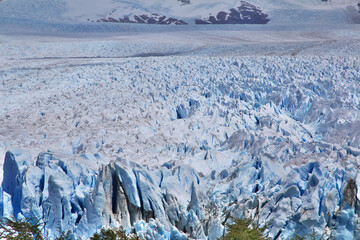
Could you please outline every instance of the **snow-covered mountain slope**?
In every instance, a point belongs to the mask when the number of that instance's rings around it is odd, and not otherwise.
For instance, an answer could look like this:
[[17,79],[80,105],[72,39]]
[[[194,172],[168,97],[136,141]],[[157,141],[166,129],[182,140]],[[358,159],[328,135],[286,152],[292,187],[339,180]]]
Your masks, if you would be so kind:
[[318,33],[299,31],[268,32],[248,31],[219,31],[115,34],[106,39],[78,37],[68,38],[0,35],[0,150],[3,172],[0,196],[0,209],[3,216],[14,215],[43,218],[45,229],[51,236],[57,235],[59,227],[85,238],[103,226],[134,228],[145,239],[216,239],[221,236],[229,213],[235,217],[250,217],[260,225],[268,224],[269,235],[277,239],[285,239],[294,234],[319,233],[339,239],[355,239],[359,237],[358,222],[360,135],[358,127],[360,123],[360,61],[359,32],[355,26],[349,30],[335,30]]
[[264,13],[257,7],[244,1],[242,1],[240,6],[236,7],[237,8],[232,8],[227,11],[222,11],[218,12],[215,16],[211,16],[205,19],[198,19],[194,22],[197,24],[265,24],[269,22],[268,15]]
[[[335,24],[353,22],[359,21],[357,0],[335,0],[331,1],[311,0],[302,1],[294,0],[265,0],[231,1],[198,0],[180,1],[176,0],[168,1],[155,0],[151,1],[138,0],[132,1],[104,0],[14,0],[0,1],[0,19],[25,19],[29,21],[45,20],[55,22],[130,22],[160,24],[167,24],[224,23],[237,24],[249,23],[264,24],[270,20],[270,24],[298,24],[313,23],[320,24],[324,23],[329,24]],[[171,19],[172,21],[164,21],[164,19]]]

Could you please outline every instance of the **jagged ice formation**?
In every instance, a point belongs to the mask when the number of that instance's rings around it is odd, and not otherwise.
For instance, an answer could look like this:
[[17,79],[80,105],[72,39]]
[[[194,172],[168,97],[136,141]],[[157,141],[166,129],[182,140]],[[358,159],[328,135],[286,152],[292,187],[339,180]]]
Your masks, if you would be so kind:
[[[229,215],[252,218],[260,225],[268,224],[269,235],[278,239],[286,239],[294,234],[305,234],[313,231],[338,239],[359,239],[358,227],[359,193],[360,120],[359,57],[303,56],[227,57],[175,56],[149,57],[66,59],[34,59],[24,64],[24,68],[5,64],[0,76],[1,91],[0,152],[4,160],[0,202],[2,216],[14,215],[43,218],[45,229],[53,237],[59,227],[64,230],[71,229],[75,235],[87,237],[103,226],[133,228],[146,239],[216,239],[223,234],[225,222]],[[48,44],[38,47],[46,49]]]

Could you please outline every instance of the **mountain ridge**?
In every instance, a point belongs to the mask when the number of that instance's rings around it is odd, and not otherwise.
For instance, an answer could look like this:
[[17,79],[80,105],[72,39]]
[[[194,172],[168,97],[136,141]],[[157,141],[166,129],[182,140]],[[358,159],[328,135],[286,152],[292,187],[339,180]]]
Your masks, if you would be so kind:
[[[196,22],[209,23],[229,23],[233,24],[242,23],[267,23],[267,21],[251,21],[251,17],[246,21],[235,21],[238,17],[232,17],[232,21],[226,21],[222,18],[215,21],[209,21],[209,17],[213,16],[215,17],[223,15],[223,12],[234,11],[230,9],[237,9],[244,5],[244,1],[207,1],[203,0],[179,1],[166,2],[158,0],[150,2],[146,2],[142,0],[132,1],[134,2],[109,0],[101,1],[93,0],[89,1],[79,0],[57,0],[53,1],[45,0],[40,1],[30,0],[9,0],[0,2],[0,15],[4,18],[35,19],[40,19],[58,22],[90,22],[115,20],[119,22],[145,22],[134,18],[144,15],[148,18],[153,15],[166,16],[166,18],[177,19],[189,24],[195,24]],[[279,24],[323,23],[333,24],[346,23],[351,19],[348,15],[354,15],[356,11],[350,13],[347,9],[357,9],[358,0],[340,0],[328,2],[317,0],[298,1],[292,0],[280,0],[272,1],[248,0],[246,2],[247,6],[253,6],[251,11],[255,12],[260,10],[263,14],[267,14],[270,20],[270,24],[274,23]],[[155,24],[153,17],[149,23]],[[242,14],[240,10],[240,18]]]

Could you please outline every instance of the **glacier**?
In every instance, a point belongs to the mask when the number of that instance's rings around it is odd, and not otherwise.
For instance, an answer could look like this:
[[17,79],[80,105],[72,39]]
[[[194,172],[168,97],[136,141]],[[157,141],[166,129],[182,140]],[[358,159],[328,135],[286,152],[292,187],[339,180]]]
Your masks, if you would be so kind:
[[[3,175],[1,179],[0,211],[3,216],[34,217],[41,218],[48,236],[58,236],[58,229],[71,230],[74,236],[89,237],[103,226],[114,227],[123,226],[129,232],[135,231],[144,239],[217,239],[223,235],[229,216],[252,219],[261,226],[268,225],[267,234],[275,239],[287,239],[295,234],[303,235],[312,232],[335,239],[359,239],[358,222],[360,134],[359,99],[360,60],[355,50],[346,56],[333,56],[331,51],[326,51],[327,43],[343,46],[340,38],[332,43],[297,42],[290,45],[259,43],[242,56],[230,56],[229,52],[241,51],[243,47],[228,44],[209,46],[198,51],[201,41],[185,42],[178,45],[137,42],[130,44],[125,40],[113,40],[59,39],[41,43],[28,38],[25,52],[23,40],[10,41],[4,36],[0,48],[7,56],[2,58],[1,83],[1,125],[0,140]],[[262,54],[273,49],[282,49],[284,56],[255,56],[263,44]],[[322,49],[319,56],[309,55],[309,48]],[[353,45],[356,50],[357,42],[355,34],[353,42],[347,37],[348,47]]]
[[78,8],[86,1],[42,1],[8,0],[0,2],[0,169],[0,217],[40,218],[46,234],[51,238],[59,236],[59,230],[70,231],[74,239],[79,236],[86,239],[103,227],[112,228],[123,226],[128,233],[136,233],[144,239],[205,239],[214,240],[223,236],[232,217],[252,219],[260,227],[267,226],[266,234],[273,239],[289,239],[296,234],[303,235],[315,233],[325,239],[359,239],[360,179],[359,171],[360,147],[360,30],[355,8],[357,0],[323,2],[310,0],[300,2],[284,0],[268,1],[249,1],[269,15],[270,23],[263,25],[211,25],[158,26],[139,24],[99,23],[88,21],[109,17],[123,17],[129,14],[158,13],[186,20],[204,19],[223,11],[220,20],[236,3],[197,0],[168,2],[158,1],[88,1],[85,8]]

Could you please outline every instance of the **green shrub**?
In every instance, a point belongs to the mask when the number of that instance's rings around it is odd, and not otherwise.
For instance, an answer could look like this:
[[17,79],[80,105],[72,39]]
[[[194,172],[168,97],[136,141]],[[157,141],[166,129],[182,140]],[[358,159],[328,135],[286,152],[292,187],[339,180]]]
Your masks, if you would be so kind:
[[44,238],[42,232],[42,223],[37,219],[32,218],[30,219],[23,219],[5,218],[0,221],[0,239],[17,240],[43,240]]
[[314,230],[311,234],[301,235],[296,234],[291,240],[319,240],[323,239],[323,237],[316,234]]
[[[73,240],[73,238],[71,232],[72,231],[67,231],[67,232],[59,230],[60,236],[55,239],[56,240]],[[78,240],[80,240],[79,238]]]
[[96,233],[89,239],[92,240],[141,240],[141,238],[135,234],[129,235],[127,235],[125,231],[121,226],[120,229],[115,230],[109,229],[101,229],[100,233]]
[[226,234],[220,239],[225,240],[265,240],[270,239],[265,237],[263,233],[266,229],[266,227],[260,228],[256,225],[252,224],[252,220],[250,219],[234,219],[233,217],[233,222],[229,224],[226,225],[228,230]]
[[[43,225],[40,221],[40,219],[23,219],[7,218],[3,218],[0,222],[0,239],[15,240],[50,240],[49,238],[43,235]],[[124,229],[122,227],[114,230],[112,229],[101,229],[100,233],[95,233],[89,240],[141,240],[141,238],[135,234],[127,235]],[[71,231],[59,231],[60,236],[54,239],[57,240],[73,240],[74,238]]]

